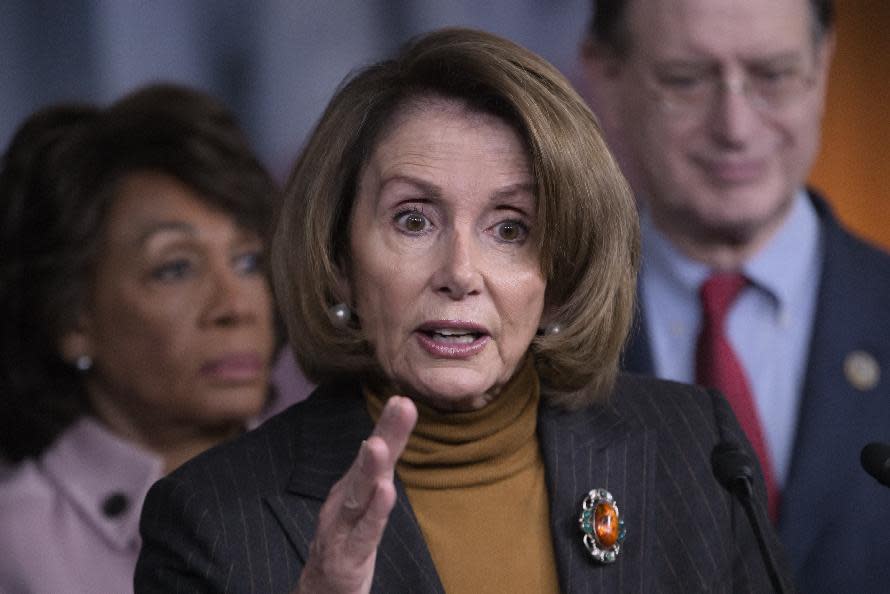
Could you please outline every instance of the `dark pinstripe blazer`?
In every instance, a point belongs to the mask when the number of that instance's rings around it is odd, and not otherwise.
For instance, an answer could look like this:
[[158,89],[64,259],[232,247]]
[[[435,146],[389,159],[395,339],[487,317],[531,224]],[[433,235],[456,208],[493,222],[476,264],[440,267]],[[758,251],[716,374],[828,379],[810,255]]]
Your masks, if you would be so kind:
[[[860,450],[869,441],[890,441],[890,391],[887,377],[890,372],[890,255],[864,243],[841,227],[824,200],[813,192],[809,193],[819,216],[824,248],[813,333],[810,344],[800,412],[789,476],[782,494],[779,527],[800,592],[871,594],[890,591],[890,491],[864,472],[859,463]],[[870,353],[880,370],[880,382],[866,390],[857,389],[845,376],[845,359],[855,351]],[[632,372],[653,374],[654,368],[644,321],[639,320],[625,357],[625,367]]]
[[[542,405],[537,426],[549,490],[551,524],[561,589],[565,593],[598,592],[766,592],[771,589],[752,533],[741,509],[711,475],[710,451],[721,438],[744,442],[736,422],[723,398],[690,386],[622,375],[608,404],[568,413]],[[154,485],[147,497],[140,525],[144,541],[135,576],[137,593],[220,592],[285,593],[294,587],[305,561],[320,508],[330,488],[348,468],[372,425],[357,385],[347,384],[321,386],[311,398],[294,406],[243,437],[205,453]],[[405,492],[397,480],[398,499],[380,545],[372,591],[387,593],[443,591]],[[605,487],[614,494],[626,523],[627,537],[617,563],[602,567],[591,560],[582,545],[577,520],[583,495],[593,487]],[[767,536],[771,547],[778,547],[774,533]],[[762,480],[756,486],[762,504]]]

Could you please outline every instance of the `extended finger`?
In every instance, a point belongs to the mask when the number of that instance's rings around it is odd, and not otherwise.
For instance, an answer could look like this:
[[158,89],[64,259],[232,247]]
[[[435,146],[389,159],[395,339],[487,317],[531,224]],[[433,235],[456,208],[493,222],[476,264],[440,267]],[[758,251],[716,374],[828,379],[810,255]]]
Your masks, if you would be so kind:
[[417,422],[417,410],[414,404],[409,398],[398,396],[392,396],[387,402],[368,442],[374,441],[375,436],[385,442],[389,456],[388,463],[390,473],[394,468],[397,460],[404,450],[411,432]]
[[364,512],[375,490],[377,481],[382,478],[387,478],[388,461],[390,457],[386,443],[379,440],[366,440],[362,442],[359,452],[352,466],[343,478],[342,514],[345,520],[352,525]]
[[379,480],[375,487],[364,514],[357,520],[346,541],[345,551],[348,557],[354,559],[364,559],[375,553],[384,532],[391,511],[396,501],[396,493],[394,483],[390,480]]
[[388,401],[371,436],[363,442],[353,465],[343,478],[343,494],[341,506],[341,515],[346,524],[345,529],[349,530],[367,510],[369,504],[381,480],[391,483],[395,464],[406,444],[417,418],[416,407],[408,398],[394,396]]

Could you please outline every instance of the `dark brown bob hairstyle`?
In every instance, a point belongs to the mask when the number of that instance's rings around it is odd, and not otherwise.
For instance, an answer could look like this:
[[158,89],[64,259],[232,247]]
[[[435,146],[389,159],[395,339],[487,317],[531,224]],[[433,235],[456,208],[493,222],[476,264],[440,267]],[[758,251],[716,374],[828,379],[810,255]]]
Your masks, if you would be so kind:
[[374,377],[381,373],[358,320],[351,328],[337,328],[328,316],[329,307],[343,300],[337,292],[339,274],[350,262],[348,224],[361,172],[398,113],[433,97],[459,100],[470,109],[503,118],[525,141],[535,182],[538,230],[534,235],[547,288],[545,312],[561,325],[561,333],[536,337],[530,346],[547,401],[572,409],[606,396],[616,377],[620,353],[632,319],[639,254],[639,233],[636,207],[630,191],[604,141],[594,116],[566,79],[544,59],[510,41],[485,32],[456,28],[434,31],[410,41],[394,58],[367,67],[350,76],[335,94],[307,142],[291,173],[272,243],[272,277],[294,352],[306,376],[318,383],[351,375]]

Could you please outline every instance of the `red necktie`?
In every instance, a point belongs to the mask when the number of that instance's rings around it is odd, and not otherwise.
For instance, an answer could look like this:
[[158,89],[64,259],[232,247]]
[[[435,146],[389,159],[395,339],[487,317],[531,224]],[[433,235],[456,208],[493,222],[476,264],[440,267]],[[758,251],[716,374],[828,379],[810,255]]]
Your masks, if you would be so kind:
[[703,317],[696,353],[696,382],[701,385],[720,390],[725,396],[759,459],[765,480],[768,498],[768,512],[774,523],[778,516],[779,493],[777,488],[771,460],[766,445],[759,418],[745,372],[725,333],[724,323],[730,307],[748,281],[743,275],[736,273],[712,275],[700,288]]

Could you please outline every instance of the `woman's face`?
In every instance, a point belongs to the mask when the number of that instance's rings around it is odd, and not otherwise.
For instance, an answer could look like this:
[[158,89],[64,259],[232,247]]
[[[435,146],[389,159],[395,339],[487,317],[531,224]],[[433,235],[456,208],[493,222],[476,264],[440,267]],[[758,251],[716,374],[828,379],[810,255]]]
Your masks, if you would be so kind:
[[358,314],[362,330],[374,348],[379,364],[398,389],[441,410],[469,410],[483,407],[514,374],[535,335],[542,316],[546,284],[532,236],[536,231],[536,197],[526,149],[519,135],[501,119],[469,111],[462,103],[441,99],[412,107],[400,116],[376,148],[362,173],[350,223],[349,301]]
[[163,437],[165,430],[217,429],[240,423],[260,410],[265,400],[274,345],[272,302],[263,266],[263,244],[258,236],[242,228],[227,214],[209,207],[188,187],[168,175],[147,172],[127,175],[120,183],[105,226],[91,294],[77,329],[62,340],[69,359],[81,350],[93,358],[94,364],[88,378],[88,394],[99,417],[123,432]]

